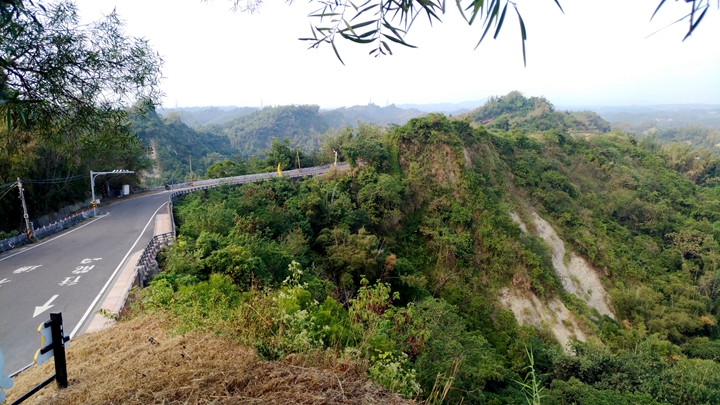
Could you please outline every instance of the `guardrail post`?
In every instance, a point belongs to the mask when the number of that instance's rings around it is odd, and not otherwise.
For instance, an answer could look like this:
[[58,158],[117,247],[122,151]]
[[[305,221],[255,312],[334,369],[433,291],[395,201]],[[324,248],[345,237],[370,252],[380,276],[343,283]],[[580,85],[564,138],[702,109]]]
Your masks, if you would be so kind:
[[51,313],[50,316],[52,324],[51,327],[51,332],[53,340],[54,362],[55,363],[56,381],[59,388],[66,388],[68,385],[65,350],[65,344],[63,328],[62,315],[61,313]]

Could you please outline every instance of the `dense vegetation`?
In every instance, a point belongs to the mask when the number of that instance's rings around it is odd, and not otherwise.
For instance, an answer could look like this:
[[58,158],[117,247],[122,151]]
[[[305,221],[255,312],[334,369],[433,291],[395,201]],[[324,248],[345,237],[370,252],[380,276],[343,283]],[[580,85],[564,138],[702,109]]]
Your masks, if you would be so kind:
[[[720,366],[718,362],[720,293],[718,192],[709,171],[701,182],[690,173],[672,170],[667,149],[655,142],[640,142],[621,133],[569,136],[565,121],[546,131],[473,127],[467,121],[429,115],[388,131],[376,126],[363,126],[324,140],[323,151],[337,149],[353,168],[348,174],[334,173],[296,183],[282,179],[188,195],[175,209],[181,236],[160,260],[165,270],[147,291],[146,310],[171,312],[178,331],[201,329],[228,336],[252,346],[267,359],[323,353],[367,362],[370,378],[405,395],[467,403],[525,403],[525,396],[542,387],[543,403],[572,404],[706,404],[720,401]],[[508,214],[512,210],[529,219],[531,208],[550,221],[571,249],[592,263],[605,280],[616,319],[600,315],[575,296],[563,292],[552,263],[548,246],[538,237],[521,231]],[[498,293],[506,287],[547,300],[556,296],[574,313],[589,341],[575,341],[567,354],[547,329],[519,325],[514,315],[498,301]]]

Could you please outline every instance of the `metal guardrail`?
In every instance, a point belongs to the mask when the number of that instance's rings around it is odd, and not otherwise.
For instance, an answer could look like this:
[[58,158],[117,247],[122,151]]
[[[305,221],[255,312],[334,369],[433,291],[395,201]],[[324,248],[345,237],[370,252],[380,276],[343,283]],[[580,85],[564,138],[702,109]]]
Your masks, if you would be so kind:
[[[192,187],[199,187],[210,185],[215,185],[219,183],[226,184],[241,184],[249,182],[254,182],[260,179],[267,179],[280,176],[275,172],[262,173],[245,175],[216,179],[210,179],[194,181],[192,186],[190,182],[173,184],[172,189]],[[328,165],[310,167],[303,169],[295,169],[282,172],[284,177],[301,177],[309,175],[315,175],[323,173],[314,173],[316,171],[329,169],[335,165],[330,164]],[[348,167],[347,163],[341,162],[335,166],[343,170]],[[146,189],[150,191],[154,191],[165,190],[164,186],[160,186]],[[314,174],[309,174],[311,171]]]
[[[40,239],[61,231],[82,222],[83,220],[94,216],[92,211],[85,211],[80,213],[70,216],[51,224],[38,228],[33,229],[33,235],[35,239]],[[21,234],[1,241],[0,239],[0,252],[8,251],[29,242],[27,235]]]

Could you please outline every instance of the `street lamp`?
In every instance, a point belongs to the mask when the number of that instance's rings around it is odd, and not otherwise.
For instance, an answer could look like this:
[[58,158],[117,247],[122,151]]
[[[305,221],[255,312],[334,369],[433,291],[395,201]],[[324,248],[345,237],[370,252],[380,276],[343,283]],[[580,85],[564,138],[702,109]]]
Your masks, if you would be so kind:
[[91,189],[92,197],[93,215],[96,216],[96,205],[97,205],[95,197],[94,188],[94,181],[96,177],[100,175],[111,174],[131,174],[135,171],[123,170],[117,170],[102,172],[95,172],[91,170],[90,172],[91,178]]

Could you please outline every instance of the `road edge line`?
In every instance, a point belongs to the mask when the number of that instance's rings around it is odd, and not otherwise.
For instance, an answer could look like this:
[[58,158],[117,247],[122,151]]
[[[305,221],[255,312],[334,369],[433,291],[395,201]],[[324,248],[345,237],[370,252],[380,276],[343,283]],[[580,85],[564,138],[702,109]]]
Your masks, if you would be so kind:
[[166,201],[153,213],[138,237],[119,264],[106,283],[100,292],[93,301],[83,316],[70,334],[70,338],[72,339],[82,326],[92,311],[92,310],[116,276],[119,271],[123,266],[125,262],[130,255],[137,244],[144,234],[148,227],[155,217],[159,210],[163,208],[167,203]]

